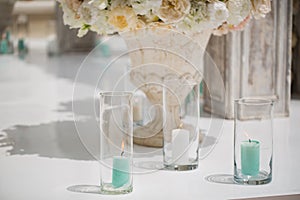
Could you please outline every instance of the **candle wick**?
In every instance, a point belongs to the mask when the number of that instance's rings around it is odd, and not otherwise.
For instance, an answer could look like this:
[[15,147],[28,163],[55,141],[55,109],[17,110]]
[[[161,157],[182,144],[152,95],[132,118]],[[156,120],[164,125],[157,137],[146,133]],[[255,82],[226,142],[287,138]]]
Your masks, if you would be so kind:
[[121,151],[121,156],[123,156],[124,152],[124,140],[122,139],[121,147],[122,153]]

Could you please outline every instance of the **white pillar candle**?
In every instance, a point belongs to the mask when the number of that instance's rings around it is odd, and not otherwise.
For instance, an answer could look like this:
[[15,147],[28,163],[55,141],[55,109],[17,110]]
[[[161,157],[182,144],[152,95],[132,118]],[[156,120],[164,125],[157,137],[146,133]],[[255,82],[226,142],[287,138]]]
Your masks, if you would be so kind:
[[175,165],[176,164],[184,164],[188,163],[188,155],[189,137],[189,131],[184,129],[175,129],[173,130],[172,131],[172,159]]
[[134,99],[133,106],[133,121],[135,122],[144,120],[143,119],[143,103],[141,98],[137,97]]

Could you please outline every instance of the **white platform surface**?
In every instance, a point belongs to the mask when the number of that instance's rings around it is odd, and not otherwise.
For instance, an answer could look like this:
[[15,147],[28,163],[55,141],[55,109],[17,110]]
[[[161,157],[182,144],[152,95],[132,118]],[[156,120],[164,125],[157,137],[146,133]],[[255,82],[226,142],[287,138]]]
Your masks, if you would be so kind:
[[201,159],[199,169],[187,172],[178,172],[159,170],[150,173],[135,174],[133,182],[133,192],[127,195],[115,196],[109,196],[98,194],[71,192],[66,188],[76,185],[99,185],[99,166],[97,161],[89,155],[80,141],[73,121],[72,104],[73,100],[78,103],[78,116],[82,114],[81,124],[89,134],[88,118],[85,112],[85,107],[91,100],[95,87],[90,82],[90,75],[98,70],[92,67],[89,74],[83,74],[87,80],[79,82],[77,86],[82,88],[86,93],[72,99],[73,85],[77,70],[85,55],[69,55],[53,58],[47,58],[45,54],[31,54],[25,61],[19,59],[15,56],[0,56],[0,174],[0,200],[37,199],[41,200],[122,199],[150,199],[229,199],[279,195],[300,194],[300,101],[291,101],[291,117],[275,119],[273,180],[270,184],[257,186],[248,186],[232,184],[213,183],[204,179],[209,175],[224,174],[233,175],[233,121],[225,121],[222,131],[215,147],[209,155]]

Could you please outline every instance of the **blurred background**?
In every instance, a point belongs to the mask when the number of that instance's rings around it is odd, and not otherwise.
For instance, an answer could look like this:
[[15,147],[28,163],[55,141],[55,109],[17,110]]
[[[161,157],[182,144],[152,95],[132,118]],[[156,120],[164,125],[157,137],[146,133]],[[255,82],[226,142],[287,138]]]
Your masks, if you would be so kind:
[[[75,30],[69,30],[69,28],[63,25],[62,16],[63,14],[56,1],[50,0],[19,1],[10,0],[0,0],[0,29],[2,40],[6,39],[9,43],[13,42],[13,50],[18,50],[25,48],[30,49],[30,42],[34,40],[39,41],[47,42],[47,46],[49,55],[73,51],[85,51],[90,50],[95,44],[96,35],[91,33],[85,37],[80,39],[76,37],[77,31]],[[13,53],[10,44],[8,46],[6,51],[4,46],[2,43],[2,54],[9,53]]]

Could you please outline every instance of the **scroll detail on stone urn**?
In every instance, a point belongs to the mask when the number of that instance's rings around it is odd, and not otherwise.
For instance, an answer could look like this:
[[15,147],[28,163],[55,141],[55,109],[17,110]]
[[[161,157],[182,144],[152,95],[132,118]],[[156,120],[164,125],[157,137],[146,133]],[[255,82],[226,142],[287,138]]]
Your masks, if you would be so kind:
[[[211,33],[210,31],[196,33],[190,36],[184,35],[173,30],[160,28],[153,29],[149,28],[147,29],[141,29],[134,31],[122,33],[121,35],[125,40],[129,50],[129,54],[131,62],[130,78],[132,83],[137,87],[144,92],[151,104],[155,106],[155,117],[144,126],[138,127],[134,130],[134,143],[142,145],[156,147],[162,147],[163,143],[163,138],[162,129],[163,125],[162,108],[162,83],[167,79],[177,78],[196,81],[199,85],[202,80],[203,64],[203,57],[207,43],[210,37]],[[182,101],[190,91],[185,90],[188,88],[183,88],[177,95]],[[179,119],[179,113],[174,113],[174,119]]]

